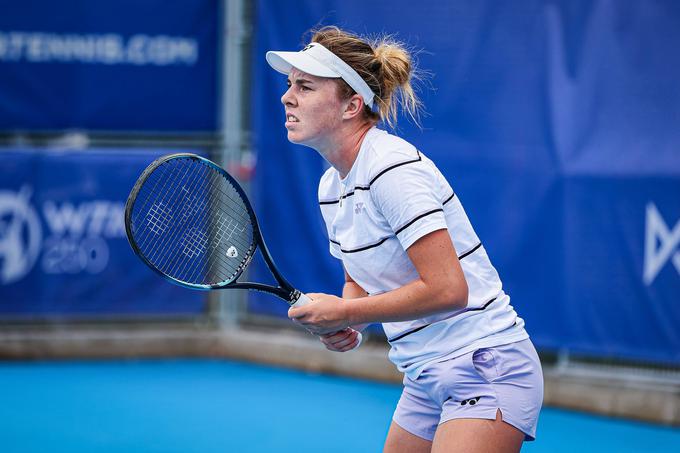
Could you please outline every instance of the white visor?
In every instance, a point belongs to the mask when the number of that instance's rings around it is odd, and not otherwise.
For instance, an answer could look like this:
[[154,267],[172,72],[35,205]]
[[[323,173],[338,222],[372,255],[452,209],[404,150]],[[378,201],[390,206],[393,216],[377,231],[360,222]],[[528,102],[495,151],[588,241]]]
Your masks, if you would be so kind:
[[278,72],[288,75],[293,67],[308,74],[320,77],[331,78],[341,78],[363,98],[365,104],[372,108],[375,94],[358,73],[340,58],[319,43],[311,43],[299,52],[271,51],[266,52],[266,59],[269,65]]

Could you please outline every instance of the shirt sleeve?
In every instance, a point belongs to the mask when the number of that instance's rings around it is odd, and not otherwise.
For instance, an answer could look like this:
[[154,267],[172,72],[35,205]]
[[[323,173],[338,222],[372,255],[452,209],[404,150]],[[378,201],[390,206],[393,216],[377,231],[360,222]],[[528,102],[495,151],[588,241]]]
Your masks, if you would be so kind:
[[447,228],[440,191],[441,183],[433,166],[423,161],[419,161],[396,166],[376,177],[371,185],[371,194],[375,203],[405,250],[422,237],[434,231]]
[[329,241],[329,250],[331,255],[336,258],[341,260],[342,258],[340,247],[331,235],[331,221],[329,217],[330,213],[327,213],[327,209],[332,209],[328,206],[324,206],[323,201],[329,198],[328,192],[331,190],[331,186],[334,176],[332,168],[329,168],[322,176],[319,183],[318,192],[319,205],[326,232],[326,236]]
[[340,260],[344,259],[340,250],[340,246],[336,243],[333,240],[329,239],[329,250],[331,255],[336,258]]

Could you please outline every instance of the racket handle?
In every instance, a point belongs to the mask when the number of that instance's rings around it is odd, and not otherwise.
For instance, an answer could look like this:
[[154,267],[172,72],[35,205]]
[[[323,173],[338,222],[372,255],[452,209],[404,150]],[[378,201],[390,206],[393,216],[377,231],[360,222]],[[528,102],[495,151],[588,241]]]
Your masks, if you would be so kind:
[[301,307],[308,304],[313,300],[303,293],[296,291],[299,295],[297,299],[293,301],[292,305],[291,303],[291,308],[294,308]]
[[[301,307],[310,303],[313,300],[303,293],[300,292],[298,298],[291,304],[291,308]],[[356,349],[361,345],[363,338],[362,332],[358,332],[358,341],[356,345],[352,350]],[[348,328],[344,330],[352,329],[348,327]]]

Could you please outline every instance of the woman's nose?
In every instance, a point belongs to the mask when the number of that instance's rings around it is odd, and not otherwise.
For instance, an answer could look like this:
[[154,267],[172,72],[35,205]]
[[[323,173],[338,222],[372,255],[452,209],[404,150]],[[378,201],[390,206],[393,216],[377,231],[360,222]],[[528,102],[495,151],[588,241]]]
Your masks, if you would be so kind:
[[291,92],[292,91],[289,87],[283,95],[282,94],[281,100],[282,104],[287,105],[293,105],[294,103],[294,97]]

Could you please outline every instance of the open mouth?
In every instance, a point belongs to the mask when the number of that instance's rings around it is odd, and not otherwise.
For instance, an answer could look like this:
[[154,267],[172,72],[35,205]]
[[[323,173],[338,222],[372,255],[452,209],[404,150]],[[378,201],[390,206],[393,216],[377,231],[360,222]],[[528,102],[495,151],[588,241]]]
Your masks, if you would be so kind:
[[299,121],[295,116],[291,114],[287,114],[286,117],[286,121],[289,122],[299,122]]

